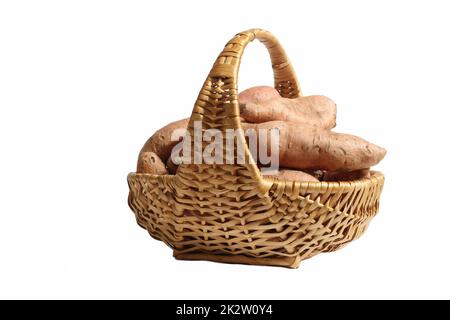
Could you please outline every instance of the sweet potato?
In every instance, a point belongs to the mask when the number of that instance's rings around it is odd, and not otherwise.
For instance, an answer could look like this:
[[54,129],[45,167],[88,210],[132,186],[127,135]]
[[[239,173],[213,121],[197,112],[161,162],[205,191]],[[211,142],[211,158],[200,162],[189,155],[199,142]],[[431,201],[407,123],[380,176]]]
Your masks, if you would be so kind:
[[364,169],[352,171],[326,171],[324,172],[323,181],[350,181],[357,180],[370,177],[370,169],[366,168]]
[[320,169],[302,169],[302,171],[310,175],[311,175],[320,181],[322,181],[325,173],[325,171]]
[[[386,150],[362,139],[352,135],[347,134],[335,133],[320,127],[290,122],[280,121],[271,121],[258,124],[242,123],[243,130],[252,129],[259,130],[264,128],[268,132],[278,128],[280,131],[280,137],[279,162],[281,167],[297,169],[321,169],[331,171],[350,171],[363,169],[374,165],[383,159]],[[170,155],[172,149],[178,142],[170,139],[173,130],[187,127],[188,120],[184,119],[170,124],[157,132],[148,140],[140,152],[151,151],[159,155],[163,161],[167,161]],[[270,139],[268,138],[269,145],[266,147],[270,150]]]
[[[265,129],[270,133],[270,130],[279,129],[280,131],[279,162],[282,167],[298,169],[313,169],[318,168],[333,171],[349,171],[367,168],[376,164],[385,156],[386,150],[382,148],[353,135],[332,132],[328,130],[315,126],[281,121],[271,121],[259,124],[243,124],[244,129],[253,128],[256,130]],[[266,147],[270,150],[270,144]],[[267,141],[270,143],[269,135]]]
[[273,178],[280,180],[296,181],[300,182],[309,181],[313,181],[317,182],[320,181],[313,176],[307,173],[298,170],[280,169],[276,174],[264,175],[264,177]]
[[174,174],[176,173],[178,169],[178,165],[173,162],[171,157],[169,157],[166,163],[166,167],[169,173],[170,174]]
[[278,91],[272,87],[268,86],[257,86],[245,90],[239,93],[238,99],[240,104],[245,104],[250,102],[253,103],[258,103],[262,102],[276,98],[280,98],[280,95]]
[[158,175],[167,174],[167,171],[164,164],[161,160],[158,155],[153,152],[142,152],[139,156],[137,167],[137,173],[160,174]]
[[171,123],[162,128],[157,131],[149,138],[141,149],[140,154],[147,151],[153,152],[158,155],[161,160],[166,163],[171,153],[172,148],[179,142],[177,141],[172,141],[171,138],[172,133],[177,129],[186,129],[189,121],[189,119],[183,119]]
[[259,123],[278,120],[287,121],[303,124],[315,125],[327,129],[335,128],[336,122],[336,104],[330,99],[324,96],[316,95],[314,96],[308,96],[291,99],[281,97],[259,102],[248,101],[246,104],[240,104],[240,115],[246,122]]

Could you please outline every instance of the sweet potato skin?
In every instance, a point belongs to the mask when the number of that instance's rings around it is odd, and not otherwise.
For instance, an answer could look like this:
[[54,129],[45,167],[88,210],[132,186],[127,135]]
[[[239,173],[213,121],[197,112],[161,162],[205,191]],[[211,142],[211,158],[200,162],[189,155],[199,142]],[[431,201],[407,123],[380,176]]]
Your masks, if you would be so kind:
[[166,167],[160,158],[156,153],[146,151],[148,152],[144,152],[140,153],[138,160],[137,167],[137,173],[142,173],[162,175],[167,173]]
[[173,162],[171,157],[169,157],[166,163],[166,169],[167,169],[169,174],[176,174],[177,171],[179,166],[177,165]]
[[370,177],[370,171],[369,167],[364,169],[357,170],[351,171],[326,171],[324,172],[323,181],[352,181]]
[[238,100],[240,104],[254,103],[258,103],[270,100],[275,98],[279,98],[280,96],[279,92],[275,88],[268,86],[255,86],[257,87],[252,87],[240,92],[238,96]]
[[189,119],[183,119],[171,123],[162,128],[157,131],[149,138],[141,149],[140,154],[147,152],[153,152],[158,155],[162,162],[166,163],[171,153],[172,148],[180,141],[172,141],[171,138],[172,133],[177,129],[186,129],[189,121]]
[[262,177],[273,178],[277,180],[284,180],[298,182],[318,182],[319,180],[313,176],[309,174],[302,171],[297,170],[281,169],[275,174],[265,175]]
[[[281,121],[272,121],[259,124],[242,123],[244,130],[251,128],[256,130],[265,129],[269,132],[277,128],[280,132],[279,164],[283,167],[297,169],[321,169],[333,171],[349,171],[362,169],[370,167],[382,160],[386,153],[385,149],[371,143],[358,137],[349,134],[337,133],[315,126]],[[271,146],[267,146],[269,151]],[[270,138],[266,139],[270,142]]]
[[336,104],[330,99],[324,96],[319,95],[300,97],[292,99],[280,97],[260,102],[256,102],[250,101],[245,104],[240,104],[240,115],[246,122],[257,123],[280,120],[281,121],[288,121],[303,124],[315,125],[327,129],[333,129],[336,125]]

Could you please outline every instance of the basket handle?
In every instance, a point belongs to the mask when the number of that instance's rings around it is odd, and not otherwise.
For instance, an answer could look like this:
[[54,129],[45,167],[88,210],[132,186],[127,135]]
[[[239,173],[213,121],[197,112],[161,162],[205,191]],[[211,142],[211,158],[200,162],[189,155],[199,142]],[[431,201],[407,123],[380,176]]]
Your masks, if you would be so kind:
[[[256,38],[263,43],[269,52],[272,64],[275,87],[282,97],[295,98],[302,95],[292,66],[289,61],[284,50],[278,41],[270,32],[260,29],[251,29],[235,35],[226,45],[216,60],[196,100],[189,123],[187,133],[194,137],[194,121],[201,121],[203,130],[210,129],[217,129],[224,133],[226,129],[241,129],[238,95],[238,73],[241,60],[245,47]],[[262,182],[260,172],[253,160],[243,134],[238,134],[237,139],[244,147],[246,162],[245,168],[250,172],[235,171],[232,175],[244,175],[253,178],[258,182]],[[181,164],[178,172],[182,175],[192,177],[192,165]],[[193,141],[191,150],[195,150]],[[234,152],[237,147],[235,141]],[[190,152],[193,158],[194,152]],[[229,172],[226,168],[224,172]]]
[[229,86],[237,92],[238,73],[242,56],[246,46],[256,38],[265,45],[270,55],[273,70],[274,80],[274,85],[281,96],[288,98],[295,98],[301,95],[301,91],[293,68],[283,48],[277,39],[268,31],[260,29],[251,29],[244,32],[239,33],[228,42],[216,61],[209,75],[210,78],[225,78],[232,80]]

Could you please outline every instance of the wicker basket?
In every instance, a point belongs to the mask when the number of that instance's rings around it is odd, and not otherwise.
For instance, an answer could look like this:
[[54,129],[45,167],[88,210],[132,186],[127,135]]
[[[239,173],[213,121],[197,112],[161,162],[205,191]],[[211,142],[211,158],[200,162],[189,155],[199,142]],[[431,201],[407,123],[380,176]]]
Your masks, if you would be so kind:
[[[334,251],[362,234],[377,211],[384,178],[380,172],[370,172],[372,177],[350,182],[301,182],[279,181],[262,177],[257,165],[223,164],[180,165],[176,175],[155,175],[131,173],[127,176],[130,190],[129,205],[135,214],[139,225],[148,230],[151,236],[164,242],[173,249],[174,256],[179,259],[280,266],[296,268],[301,261],[322,252]],[[272,34],[259,28],[237,34],[229,41],[217,59],[202,88],[196,102],[189,122],[188,131],[193,133],[193,121],[201,119],[204,129],[215,128],[220,130],[241,128],[238,99],[237,76],[241,59],[245,46],[256,38],[264,44],[270,53],[276,88],[283,97],[294,98],[301,95],[295,74],[282,47]],[[235,145],[245,141],[244,135],[236,137]],[[247,145],[245,151],[246,159],[252,159]]]

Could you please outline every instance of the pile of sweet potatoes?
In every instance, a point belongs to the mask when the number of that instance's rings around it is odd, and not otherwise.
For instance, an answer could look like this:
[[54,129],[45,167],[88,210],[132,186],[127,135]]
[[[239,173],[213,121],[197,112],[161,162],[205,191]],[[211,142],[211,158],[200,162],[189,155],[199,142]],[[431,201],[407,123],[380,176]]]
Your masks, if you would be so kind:
[[[386,153],[385,149],[353,135],[338,133],[331,131],[336,125],[336,104],[330,99],[324,96],[306,96],[293,99],[284,98],[279,95],[278,91],[271,87],[260,86],[247,89],[239,94],[240,112],[243,130],[254,129],[259,133],[262,128],[269,132],[274,129],[279,130],[279,158],[280,170],[269,176],[276,179],[299,181],[347,181],[365,178],[370,176],[369,168],[382,160]],[[147,140],[139,155],[137,173],[162,174],[176,174],[177,167],[171,160],[171,151],[180,141],[172,141],[171,137],[174,130],[187,128],[189,119],[183,119],[172,123],[160,129]]]

